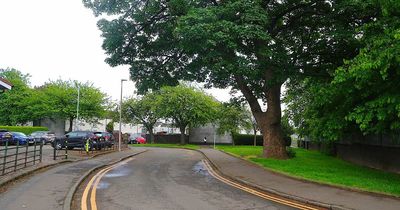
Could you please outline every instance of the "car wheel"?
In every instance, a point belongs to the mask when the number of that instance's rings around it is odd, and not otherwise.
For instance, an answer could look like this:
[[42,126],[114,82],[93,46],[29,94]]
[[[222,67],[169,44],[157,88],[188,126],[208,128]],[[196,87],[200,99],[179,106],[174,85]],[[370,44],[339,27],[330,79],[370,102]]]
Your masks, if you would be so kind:
[[62,145],[61,142],[55,142],[54,148],[57,150],[58,150],[62,149]]

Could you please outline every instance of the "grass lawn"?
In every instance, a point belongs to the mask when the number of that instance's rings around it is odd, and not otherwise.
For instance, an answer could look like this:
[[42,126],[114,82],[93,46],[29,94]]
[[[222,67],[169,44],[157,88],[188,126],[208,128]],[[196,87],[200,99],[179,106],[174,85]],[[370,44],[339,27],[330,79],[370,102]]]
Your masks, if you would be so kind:
[[364,167],[349,163],[337,158],[320,153],[320,152],[301,149],[294,149],[296,152],[296,157],[288,160],[278,160],[261,158],[262,152],[262,146],[218,146],[217,148],[234,155],[239,156],[247,160],[251,161],[271,170],[282,173],[287,175],[327,184],[342,186],[359,189],[367,191],[376,192],[398,196],[400,196],[400,175],[398,174],[385,172]]
[[194,149],[198,149],[201,148],[197,145],[188,144],[184,145],[176,144],[130,144],[130,146],[137,147],[154,147],[171,148],[181,148]]

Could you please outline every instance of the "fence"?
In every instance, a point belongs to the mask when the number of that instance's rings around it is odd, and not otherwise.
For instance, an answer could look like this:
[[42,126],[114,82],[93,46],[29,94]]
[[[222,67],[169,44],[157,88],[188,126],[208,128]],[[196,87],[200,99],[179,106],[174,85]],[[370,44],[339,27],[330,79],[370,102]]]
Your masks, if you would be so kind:
[[37,145],[36,140],[32,146],[27,143],[21,146],[17,140],[16,145],[11,146],[8,141],[5,141],[4,147],[0,147],[0,161],[1,168],[0,175],[5,175],[9,173],[13,172],[31,165],[34,165],[42,161],[42,157],[43,145],[42,143],[38,144]]
[[[66,146],[63,150],[62,148],[57,149],[55,145],[53,145],[53,160],[57,160],[59,158],[68,159],[68,149]],[[65,145],[67,145],[67,141],[65,141]]]

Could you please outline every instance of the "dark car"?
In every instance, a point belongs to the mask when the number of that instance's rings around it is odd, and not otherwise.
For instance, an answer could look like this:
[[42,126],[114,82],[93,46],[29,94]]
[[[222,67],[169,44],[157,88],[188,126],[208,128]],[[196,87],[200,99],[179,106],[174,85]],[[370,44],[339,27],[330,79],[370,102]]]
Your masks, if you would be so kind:
[[37,131],[32,133],[28,136],[30,137],[34,139],[35,139],[36,142],[40,142],[44,144],[51,143],[55,140],[56,136],[54,132],[46,131]]
[[6,142],[10,142],[8,143],[11,144],[13,139],[12,140],[12,135],[8,130],[0,129],[0,145],[5,145]]
[[115,141],[115,140],[114,136],[110,133],[106,132],[94,132],[94,133],[96,136],[100,141],[103,144],[102,147],[112,147],[114,145]]
[[59,149],[67,147],[67,149],[82,148],[83,148],[88,141],[89,144],[89,150],[91,150],[94,148],[98,148],[100,144],[99,140],[94,133],[95,132],[87,131],[75,131],[67,133],[64,137],[58,138],[56,138],[52,145],[54,148]]

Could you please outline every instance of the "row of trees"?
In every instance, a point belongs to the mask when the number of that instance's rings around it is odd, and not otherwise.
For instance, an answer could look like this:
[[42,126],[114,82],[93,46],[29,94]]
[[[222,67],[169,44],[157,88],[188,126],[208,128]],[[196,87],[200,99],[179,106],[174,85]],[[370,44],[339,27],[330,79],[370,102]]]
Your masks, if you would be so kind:
[[199,90],[180,85],[175,87],[167,86],[160,89],[160,90],[148,93],[139,99],[131,98],[125,100],[122,106],[122,115],[125,122],[135,124],[142,124],[150,134],[150,141],[154,143],[154,137],[153,130],[156,123],[161,119],[167,120],[173,123],[174,126],[180,129],[181,135],[181,144],[185,144],[185,135],[188,127],[194,127],[204,125],[208,123],[212,123],[219,127],[218,131],[222,134],[226,132],[232,133],[237,132],[241,129],[249,130],[251,123],[250,113],[241,106],[236,106],[231,103],[222,104]]
[[89,83],[82,83],[75,81],[64,81],[62,80],[50,81],[41,86],[32,88],[30,86],[30,75],[22,73],[15,69],[0,69],[0,77],[6,78],[14,85],[13,89],[0,95],[0,124],[5,125],[12,125],[23,124],[30,121],[34,121],[46,118],[63,119],[69,121],[69,130],[72,130],[74,120],[77,116],[77,103],[78,85],[80,89],[80,99],[79,118],[89,122],[97,120],[105,115],[107,106],[107,96],[98,89]]
[[[328,0],[324,1],[316,0],[232,0],[224,1],[202,0],[155,0],[111,1],[83,0],[85,6],[93,10],[95,15],[111,15],[106,19],[102,19],[97,23],[103,34],[104,40],[103,47],[109,56],[106,60],[111,66],[124,65],[131,65],[131,76],[140,91],[156,90],[165,85],[175,85],[181,80],[204,82],[209,86],[224,88],[231,87],[235,90],[240,90],[247,101],[264,137],[264,157],[287,158],[281,123],[281,87],[285,82],[289,88],[287,100],[290,105],[290,115],[299,127],[301,124],[306,132],[331,137],[355,125],[364,131],[398,128],[400,118],[398,101],[399,47],[399,20],[400,2],[395,0]],[[267,104],[267,109],[263,111],[261,103]]]

